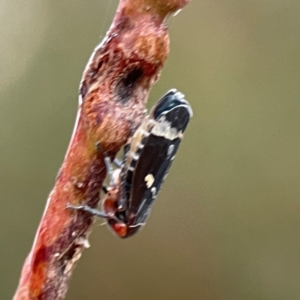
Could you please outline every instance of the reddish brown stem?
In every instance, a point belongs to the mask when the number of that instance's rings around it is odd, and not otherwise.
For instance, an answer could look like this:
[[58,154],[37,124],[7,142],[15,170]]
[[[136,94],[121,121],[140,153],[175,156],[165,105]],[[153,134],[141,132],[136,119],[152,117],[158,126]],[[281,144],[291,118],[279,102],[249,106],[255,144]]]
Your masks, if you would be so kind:
[[97,145],[101,145],[102,151],[106,151],[111,157],[115,156],[141,121],[146,101],[151,87],[157,80],[169,51],[169,38],[165,22],[166,17],[187,4],[190,0],[121,0],[112,25],[104,40],[95,50],[84,72],[80,87],[80,105],[76,124],[71,142],[53,189],[49,197],[48,202],[37,232],[33,246],[24,264],[18,288],[14,297],[15,300],[44,299],[64,299],[68,286],[68,282],[77,261],[86,245],[93,218],[88,214],[66,209],[67,203],[74,204],[84,203],[92,207],[97,206],[99,199],[99,192],[106,175],[106,171],[102,153]]

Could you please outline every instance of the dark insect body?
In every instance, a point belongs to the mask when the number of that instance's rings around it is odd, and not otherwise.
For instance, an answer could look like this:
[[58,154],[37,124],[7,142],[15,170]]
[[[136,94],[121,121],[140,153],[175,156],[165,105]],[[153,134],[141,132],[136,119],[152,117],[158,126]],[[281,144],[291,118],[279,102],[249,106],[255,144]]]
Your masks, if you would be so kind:
[[130,140],[124,148],[124,160],[114,172],[111,166],[110,158],[106,157],[105,159],[110,177],[110,186],[105,190],[106,195],[102,203],[102,211],[97,210],[84,205],[80,206],[69,206],[69,208],[88,212],[94,215],[107,219],[107,223],[112,230],[121,238],[127,238],[138,232],[145,223],[149,215],[154,202],[176,154],[186,128],[192,115],[192,109],[188,102],[184,99],[184,95],[174,89],[172,89],[158,101],[145,118]]

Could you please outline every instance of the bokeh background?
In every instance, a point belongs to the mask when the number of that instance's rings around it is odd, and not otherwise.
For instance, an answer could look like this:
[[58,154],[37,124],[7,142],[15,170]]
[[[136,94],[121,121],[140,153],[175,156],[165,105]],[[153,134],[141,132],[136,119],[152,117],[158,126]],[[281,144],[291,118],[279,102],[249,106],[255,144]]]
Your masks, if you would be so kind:
[[[85,251],[74,273],[67,299],[77,300],[111,299],[115,300],[190,299],[222,300],[259,299],[299,299],[300,291],[300,117],[299,85],[300,71],[300,2],[291,0],[195,0],[169,22],[171,38],[171,53],[160,80],[151,93],[148,108],[168,89],[175,87],[184,93],[193,106],[194,115],[167,180],[144,230],[128,240],[120,240],[103,227],[95,225],[90,239],[91,248]],[[10,299],[16,289],[22,265],[29,251],[48,196],[68,145],[74,124],[77,107],[77,91],[82,72],[93,49],[100,41],[109,27],[117,5],[117,0],[62,1],[2,0],[0,6],[0,236],[1,240],[0,273],[0,299]]]

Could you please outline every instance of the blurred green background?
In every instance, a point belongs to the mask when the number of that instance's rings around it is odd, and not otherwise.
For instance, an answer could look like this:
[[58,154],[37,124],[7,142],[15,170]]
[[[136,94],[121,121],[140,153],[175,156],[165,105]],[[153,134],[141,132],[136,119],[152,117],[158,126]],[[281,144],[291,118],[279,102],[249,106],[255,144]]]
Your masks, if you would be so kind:
[[[235,300],[246,299],[300,299],[300,293],[300,117],[299,85],[300,71],[300,2],[291,0],[195,0],[177,16],[170,20],[171,53],[159,82],[151,92],[148,108],[168,89],[175,87],[184,93],[193,106],[194,115],[170,173],[146,226],[139,234],[127,240],[115,238],[105,227],[95,225],[90,240],[92,247],[85,251],[74,273],[67,299],[121,299],[175,299]],[[63,1],[1,0],[0,5],[0,192],[1,229],[0,286],[1,299],[10,299],[16,289],[22,265],[31,247],[36,229],[70,139],[77,109],[77,91],[82,72],[92,51],[109,27],[117,5],[117,0]]]

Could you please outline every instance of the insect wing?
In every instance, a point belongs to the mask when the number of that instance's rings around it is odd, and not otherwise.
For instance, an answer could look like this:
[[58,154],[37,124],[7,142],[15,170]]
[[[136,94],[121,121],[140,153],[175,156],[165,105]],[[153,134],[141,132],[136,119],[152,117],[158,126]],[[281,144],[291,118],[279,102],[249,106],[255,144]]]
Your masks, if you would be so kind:
[[[149,214],[152,205],[160,189],[164,179],[172,163],[172,159],[176,152],[181,141],[179,138],[172,141],[164,138],[153,135],[150,135],[138,161],[133,176],[130,195],[130,211],[136,214],[137,223],[143,223]],[[169,149],[172,149],[172,154],[169,156]]]
[[177,151],[183,135],[183,133],[187,126],[191,116],[191,110],[189,105],[187,102],[183,104],[178,104],[170,110],[162,112],[154,127],[152,129],[150,134],[144,142],[144,146],[140,152],[132,177],[129,204],[130,212],[136,214],[136,223],[143,223],[149,214],[152,205],[158,193],[172,163]]

